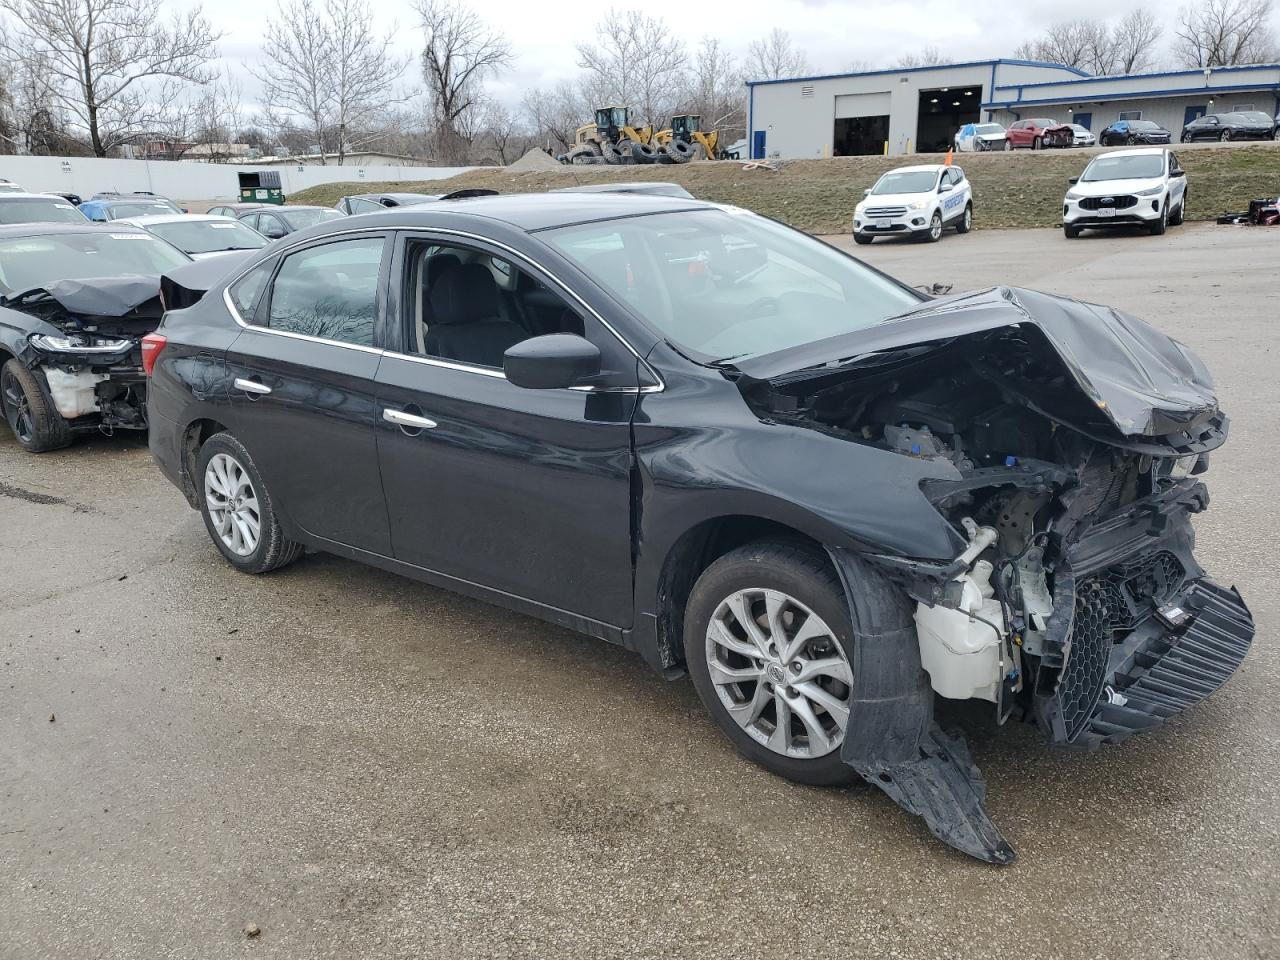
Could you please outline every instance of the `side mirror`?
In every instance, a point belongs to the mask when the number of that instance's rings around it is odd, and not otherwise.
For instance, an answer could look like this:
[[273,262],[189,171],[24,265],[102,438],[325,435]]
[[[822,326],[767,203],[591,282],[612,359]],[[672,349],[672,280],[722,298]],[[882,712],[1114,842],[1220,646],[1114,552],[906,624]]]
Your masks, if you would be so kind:
[[871,193],[871,188],[867,188],[863,190],[864,196],[864,197],[869,196]]
[[599,348],[583,337],[572,334],[548,334],[524,340],[505,351],[503,367],[507,379],[517,386],[529,389],[556,389],[577,386],[601,373],[602,360]]
[[1068,181],[1069,185],[1076,185],[1079,181],[1079,176],[1070,177]]
[[944,193],[953,191],[954,187],[952,183],[944,183],[939,186],[938,191],[940,193]]
[[263,225],[262,231],[263,235],[270,239],[278,239],[284,237],[285,233],[282,227],[276,224]]
[[1170,172],[1169,176],[1172,178],[1180,178],[1185,177],[1185,170],[1179,169]]

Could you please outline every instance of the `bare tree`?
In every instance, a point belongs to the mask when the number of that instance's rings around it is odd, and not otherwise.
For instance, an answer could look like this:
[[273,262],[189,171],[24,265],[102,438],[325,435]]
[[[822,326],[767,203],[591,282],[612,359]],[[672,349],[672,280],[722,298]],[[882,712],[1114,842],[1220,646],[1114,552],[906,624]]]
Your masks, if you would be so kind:
[[1107,21],[1082,19],[1053,24],[1040,38],[1020,45],[1015,51],[1015,56],[1060,64],[1081,69],[1098,76],[1125,74],[1150,69],[1155,61],[1156,45],[1163,28],[1154,14],[1139,7],[1113,25]]
[[47,71],[56,103],[72,117],[75,124],[86,131],[95,154],[101,156],[144,133],[159,115],[155,79],[176,82],[203,81],[219,35],[198,8],[165,20],[161,15],[164,0],[0,0],[0,9],[10,12],[17,25],[3,40],[6,57]]
[[238,80],[229,71],[202,87],[195,102],[195,130],[193,148],[203,148],[201,152],[202,158],[214,163],[226,162],[236,158],[234,147],[243,124],[243,89]]
[[331,54],[330,94],[332,103],[332,121],[336,129],[338,164],[343,165],[348,142],[369,136],[369,129],[390,105],[404,102],[408,95],[394,92],[392,88],[407,68],[409,61],[392,53],[395,28],[381,37],[374,32],[371,10],[366,0],[325,0],[325,11],[330,24]]
[[802,76],[809,70],[806,55],[793,46],[789,32],[775,27],[766,38],[750,42],[748,49],[747,73],[750,80],[786,79]]
[[1157,43],[1163,32],[1163,27],[1154,14],[1143,8],[1138,8],[1125,15],[1112,31],[1111,72],[1115,74],[1128,74],[1149,71],[1155,67]]
[[331,113],[330,75],[333,40],[330,24],[321,18],[311,0],[280,0],[275,17],[267,20],[261,63],[249,69],[262,83],[265,109],[264,124],[282,134],[297,119],[310,134],[319,148],[321,164],[325,162],[325,132]]
[[500,101],[492,100],[485,105],[480,125],[480,131],[487,142],[492,145],[498,156],[499,162],[504,165],[525,152],[527,138],[521,130],[517,118]]
[[695,53],[690,85],[683,98],[688,111],[701,115],[704,129],[720,129],[725,143],[742,135],[745,130],[745,97],[741,69],[735,58],[721,44],[717,37],[703,36]]
[[1267,62],[1280,58],[1280,46],[1270,22],[1273,6],[1272,0],[1201,0],[1197,6],[1180,8],[1174,32],[1173,55],[1181,65],[1189,67],[1215,67]]
[[424,35],[422,67],[435,135],[437,160],[449,166],[466,162],[469,144],[464,129],[472,125],[483,101],[483,80],[507,66],[511,59],[510,45],[501,33],[489,27],[479,15],[458,0],[417,0],[416,8]]
[[533,89],[523,99],[522,107],[530,122],[536,136],[544,140],[547,147],[551,148],[557,145],[566,150],[573,145],[577,128],[582,125],[590,108],[583,101],[577,89],[568,82],[562,80],[551,90]]
[[894,66],[898,68],[910,68],[940,65],[944,63],[945,59],[937,47],[927,46],[916,52],[903,54],[895,61]]
[[611,9],[597,25],[595,42],[577,44],[579,64],[583,69],[584,87],[596,96],[593,106],[605,106],[607,101],[633,108],[637,113],[632,119],[638,125],[664,126],[680,97],[682,82],[680,71],[686,56],[683,44],[663,20],[636,10],[619,11]]

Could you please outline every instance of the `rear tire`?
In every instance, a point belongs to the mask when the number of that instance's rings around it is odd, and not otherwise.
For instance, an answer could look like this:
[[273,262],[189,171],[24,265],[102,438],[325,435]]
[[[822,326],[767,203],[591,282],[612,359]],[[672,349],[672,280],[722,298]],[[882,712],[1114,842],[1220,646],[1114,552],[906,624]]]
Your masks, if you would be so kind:
[[29,370],[14,358],[0,366],[0,409],[20,445],[29,453],[43,453],[66,447],[72,443],[72,434],[68,423],[58,412],[38,375]]
[[210,537],[225,559],[240,571],[251,574],[263,574],[292,563],[303,553],[303,546],[284,536],[272,499],[253,459],[245,447],[231,433],[223,432],[211,436],[199,450],[195,480],[197,484],[200,510]]
[[[814,616],[815,634],[791,663],[835,662],[843,659],[848,683],[827,674],[806,683],[806,687],[822,683],[818,696],[830,698],[832,705],[851,702],[854,635],[848,602],[836,572],[822,553],[801,544],[765,541],[739,548],[714,561],[697,580],[685,609],[684,642],[686,662],[697,693],[716,724],[741,754],[773,773],[799,783],[821,786],[842,785],[858,779],[854,770],[842,762],[836,735],[814,746],[797,710],[783,735],[777,733],[778,708],[783,704],[805,704],[823,724],[836,723],[837,712],[812,710],[817,699],[783,684],[790,674],[763,654],[757,659],[736,654],[713,641],[723,635],[712,621],[728,625],[729,635],[739,649],[754,649],[752,639],[733,612],[736,597],[766,644],[778,639],[791,640]],[[735,666],[758,677],[730,684],[721,672],[714,682],[711,673],[712,659],[722,667]],[[752,710],[757,696],[764,703],[758,720],[739,723],[725,700]],[[777,604],[780,598],[787,598],[776,621],[784,627],[780,638],[768,615],[769,603]],[[766,735],[772,710],[775,734]],[[842,742],[846,731],[841,727],[837,739]],[[771,676],[782,680],[775,688]],[[767,603],[763,592],[772,594]]]

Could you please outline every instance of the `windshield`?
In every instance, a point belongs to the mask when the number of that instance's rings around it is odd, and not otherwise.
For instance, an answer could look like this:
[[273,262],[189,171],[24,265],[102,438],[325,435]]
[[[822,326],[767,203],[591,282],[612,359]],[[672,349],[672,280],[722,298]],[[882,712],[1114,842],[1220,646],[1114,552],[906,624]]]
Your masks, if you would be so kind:
[[1143,120],[1131,120],[1133,121],[1128,121],[1131,129],[1142,130],[1149,130],[1160,129],[1155,122]]
[[1081,182],[1091,182],[1126,179],[1144,179],[1160,177],[1164,172],[1164,156],[1158,153],[1149,154],[1107,155],[1096,158],[1089,164],[1081,178]]
[[928,192],[933,190],[937,183],[938,173],[934,170],[891,172],[883,175],[871,190],[871,195],[906,194]]
[[179,209],[168,203],[157,201],[140,201],[136,202],[122,202],[112,203],[108,208],[108,215],[110,219],[122,219],[139,216],[152,215],[163,215],[181,213]]
[[192,220],[149,224],[147,229],[189,254],[197,254],[245,249],[258,249],[267,243],[266,238],[239,221]]
[[73,233],[0,240],[0,293],[11,294],[39,287],[53,280],[119,276],[128,274],[155,275],[190,261],[184,254],[163,241],[143,233],[95,233]]
[[998,124],[991,123],[989,124],[980,124],[975,127],[975,133],[980,135],[1001,134],[1005,132],[1004,128]]
[[684,351],[698,359],[711,362],[761,355],[869,327],[918,305],[918,296],[817,239],[744,211],[712,209],[650,215],[550,229],[539,235]]
[[87,219],[72,205],[64,200],[51,198],[16,198],[0,197],[0,223],[11,224],[34,222],[73,222],[84,223]]
[[1028,121],[1030,124],[1038,128],[1048,128],[1055,127],[1059,125],[1056,120],[1049,118],[1039,118]]
[[279,211],[281,215],[295,231],[329,220],[341,218],[343,214],[336,210],[324,209],[294,209]]

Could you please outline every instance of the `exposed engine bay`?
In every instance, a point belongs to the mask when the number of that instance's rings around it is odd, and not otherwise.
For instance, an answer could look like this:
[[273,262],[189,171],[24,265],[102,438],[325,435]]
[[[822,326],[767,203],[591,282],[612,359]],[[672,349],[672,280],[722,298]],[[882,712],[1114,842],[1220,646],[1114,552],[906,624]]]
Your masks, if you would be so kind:
[[55,408],[72,430],[146,429],[146,380],[142,366],[141,338],[158,326],[162,313],[157,280],[139,277],[61,281],[5,298],[0,307],[25,314],[37,321],[27,339],[28,350],[20,357],[29,368],[42,374]]
[[[748,375],[738,381],[744,397],[762,419],[805,427],[905,457],[951,464],[953,476],[919,483],[925,498],[953,529],[959,549],[950,563],[893,555],[872,557],[914,600],[914,631],[932,690],[945,698],[989,700],[1000,724],[1014,716],[1034,721],[1051,742],[1093,749],[1157,725],[1214,692],[1237,668],[1252,642],[1253,622],[1239,594],[1208,579],[1192,555],[1194,536],[1190,518],[1208,507],[1208,492],[1200,478],[1228,430],[1207,374],[1189,351],[1133,318],[1027,291],[995,290],[920,311],[945,334],[935,339],[894,344],[841,361],[765,378]],[[980,828],[948,831],[947,814],[884,786],[901,805],[925,817],[939,836],[983,859],[1006,863],[1013,855],[981,808],[981,777],[959,741],[925,759],[971,777],[973,797],[954,806]],[[939,775],[917,797],[949,780]],[[1046,310],[1027,310],[1037,298]]]

